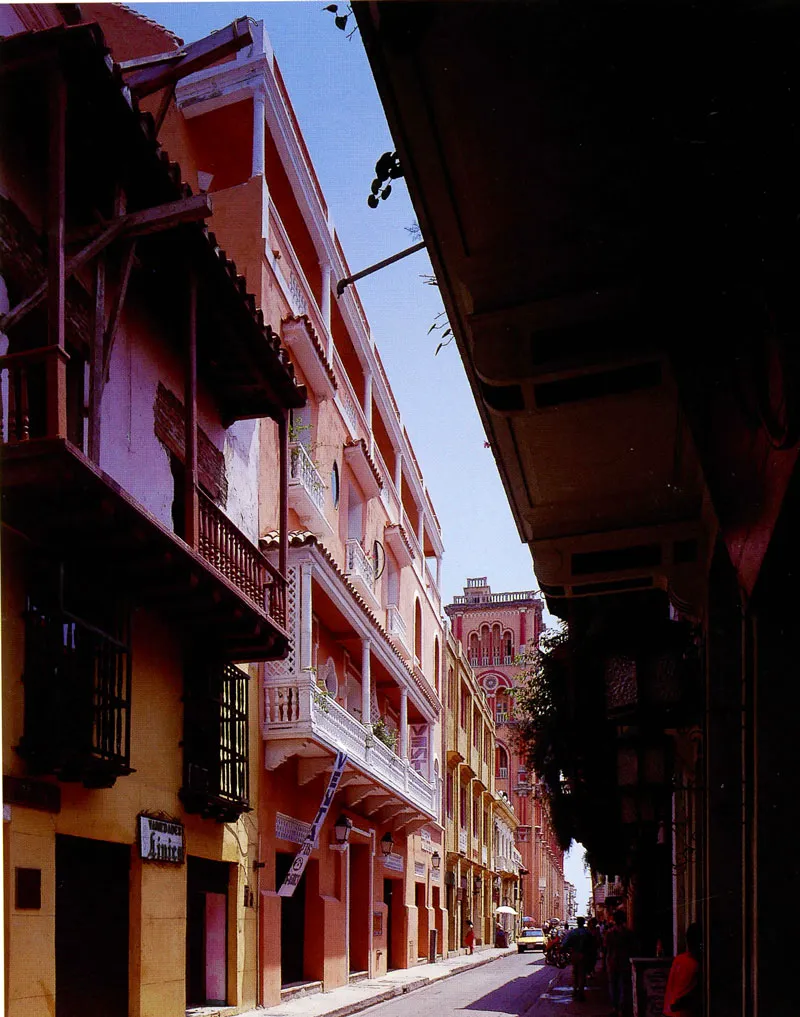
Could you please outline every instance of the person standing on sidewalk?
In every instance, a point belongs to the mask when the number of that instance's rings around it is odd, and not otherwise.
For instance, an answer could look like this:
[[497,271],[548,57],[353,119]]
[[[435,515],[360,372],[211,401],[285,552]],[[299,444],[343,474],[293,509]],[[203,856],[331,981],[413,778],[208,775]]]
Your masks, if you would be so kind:
[[670,969],[664,998],[663,1013],[667,1017],[699,1017],[701,1010],[700,962],[702,953],[702,937],[699,923],[693,923],[686,929],[686,950],[675,956]]
[[605,963],[613,1009],[613,1017],[627,1017],[630,1008],[631,974],[630,958],[634,955],[634,934],[627,928],[625,912],[620,910],[614,914],[614,925],[605,933],[604,944]]
[[467,927],[465,938],[465,944],[468,949],[470,955],[474,953],[475,936],[473,924],[469,919],[466,923]]
[[585,926],[585,919],[582,915],[576,918],[576,928],[568,933],[563,942],[564,949],[568,951],[573,971],[573,998],[581,1001],[585,999],[585,989],[587,964],[593,945],[591,933]]

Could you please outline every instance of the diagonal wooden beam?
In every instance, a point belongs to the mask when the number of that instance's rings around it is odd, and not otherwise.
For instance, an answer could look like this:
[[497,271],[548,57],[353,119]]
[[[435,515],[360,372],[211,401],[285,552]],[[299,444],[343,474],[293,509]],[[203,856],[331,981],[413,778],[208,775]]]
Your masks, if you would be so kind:
[[[92,229],[100,231],[90,243],[80,251],[66,260],[64,276],[69,277],[113,242],[118,236],[125,234],[132,237],[171,228],[183,222],[202,220],[213,214],[209,195],[203,194],[127,215]],[[39,286],[35,291],[0,318],[0,331],[6,331],[44,300],[48,291],[48,281]]]
[[172,83],[252,44],[253,40],[248,17],[238,19],[228,26],[184,47],[177,56],[172,53],[164,54],[148,66],[122,66],[125,82],[139,98],[149,95]]
[[105,334],[105,342],[103,362],[103,383],[107,382],[109,366],[126,296],[135,256],[135,241],[131,241],[127,246],[123,258],[123,264],[119,288],[112,306]]

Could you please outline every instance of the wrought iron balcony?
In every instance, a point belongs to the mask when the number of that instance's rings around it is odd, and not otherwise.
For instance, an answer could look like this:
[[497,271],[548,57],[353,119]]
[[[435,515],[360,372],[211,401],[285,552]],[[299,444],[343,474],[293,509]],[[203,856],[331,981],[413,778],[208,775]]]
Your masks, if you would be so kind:
[[267,677],[264,684],[265,725],[263,734],[267,743],[266,764],[268,768],[275,768],[292,755],[300,754],[310,739],[334,751],[345,751],[348,756],[348,762],[424,814],[435,817],[439,811],[435,786],[373,735],[365,726],[332,698],[317,683],[312,672],[295,675],[275,675]]

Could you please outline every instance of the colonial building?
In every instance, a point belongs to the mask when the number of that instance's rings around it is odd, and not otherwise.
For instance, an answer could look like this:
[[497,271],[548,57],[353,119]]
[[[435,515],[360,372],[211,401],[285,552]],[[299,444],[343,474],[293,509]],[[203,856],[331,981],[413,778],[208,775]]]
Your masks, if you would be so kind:
[[[515,896],[509,884],[516,883],[520,866],[514,867],[511,856],[511,839],[516,823],[511,810],[507,810],[495,795],[493,765],[495,746],[494,720],[486,696],[476,681],[462,644],[448,627],[445,646],[444,721],[444,811],[446,862],[446,904],[449,923],[447,942],[451,954],[463,948],[468,919],[472,922],[477,944],[492,944],[496,908],[500,903],[502,881],[506,883],[506,897]],[[503,830],[504,838],[498,837],[498,830]]]
[[494,774],[496,788],[508,795],[517,818],[516,845],[522,857],[522,906],[525,914],[539,924],[550,919],[564,917],[563,856],[552,830],[536,776],[528,771],[525,746],[520,743],[515,719],[513,689],[520,672],[519,655],[537,650],[542,629],[542,599],[535,591],[492,594],[485,577],[468,579],[464,594],[445,607],[456,636],[465,645],[469,663],[490,704],[496,727]]
[[[288,456],[289,414],[307,399],[285,350],[205,222],[212,213],[209,197],[195,192],[159,147],[155,122],[138,105],[150,86],[115,66],[98,25],[81,23],[76,9],[38,8],[0,10],[0,62],[3,66],[0,213],[2,456],[3,783],[6,907],[4,922],[8,1015],[179,1015],[188,1005],[227,1004],[242,1009],[256,1004],[258,804],[262,784],[258,662],[284,657],[291,645],[286,576],[287,534],[283,528],[274,565],[259,547],[258,471],[267,476],[286,518],[289,474],[259,441],[263,433]],[[216,59],[245,41],[228,30],[206,47],[204,59]]]
[[[350,274],[265,31],[245,18],[190,47],[148,19],[119,5],[4,9],[4,154],[2,274],[8,291],[3,368],[4,770],[10,812],[8,864],[19,888],[7,914],[10,1013],[70,1012],[85,985],[98,986],[82,1013],[182,1015],[186,1006],[225,1005],[239,1011],[414,963],[444,948],[447,922],[442,878],[440,673],[444,654],[439,587],[441,530],[355,289],[334,298],[336,281]],[[70,935],[81,907],[90,928],[85,936]],[[41,982],[26,977],[33,964],[46,973]],[[128,862],[135,877],[129,899],[125,891]]]

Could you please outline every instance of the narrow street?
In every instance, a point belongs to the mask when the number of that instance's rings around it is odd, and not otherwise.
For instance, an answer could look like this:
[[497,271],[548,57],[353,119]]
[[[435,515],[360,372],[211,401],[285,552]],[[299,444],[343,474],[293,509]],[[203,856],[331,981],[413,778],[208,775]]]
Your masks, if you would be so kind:
[[457,976],[439,981],[425,988],[377,1005],[366,1012],[375,1017],[409,1017],[413,1014],[434,1014],[438,1017],[453,1017],[465,1010],[469,1017],[495,1017],[500,1014],[515,1017],[524,1013],[546,989],[557,970],[544,964],[542,953],[523,953],[509,956],[491,964],[465,971]]

